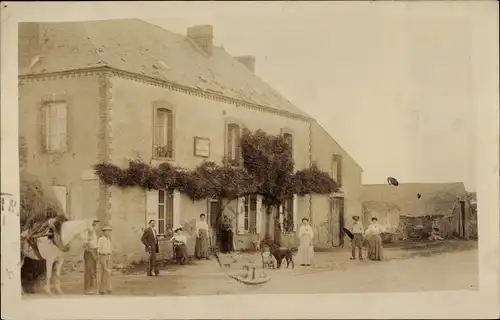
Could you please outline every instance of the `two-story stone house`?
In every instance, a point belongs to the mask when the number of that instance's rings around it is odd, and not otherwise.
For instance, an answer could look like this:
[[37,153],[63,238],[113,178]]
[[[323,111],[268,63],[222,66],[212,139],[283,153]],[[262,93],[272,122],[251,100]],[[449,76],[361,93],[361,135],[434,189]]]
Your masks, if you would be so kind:
[[[92,165],[103,162],[126,166],[129,160],[138,158],[153,165],[167,161],[177,166],[192,168],[207,160],[219,162],[225,157],[236,160],[242,128],[261,129],[271,134],[284,134],[292,144],[296,169],[308,168],[315,161],[321,169],[331,172],[343,186],[343,192],[332,196],[292,197],[280,211],[280,221],[293,221],[287,238],[293,244],[295,232],[301,216],[309,216],[318,230],[317,246],[340,245],[342,218],[360,213],[359,190],[361,183],[361,169],[347,153],[311,118],[255,75],[255,60],[252,56],[232,57],[223,48],[213,45],[213,29],[210,25],[189,27],[186,36],[173,33],[154,25],[135,19],[101,21],[54,23],[21,23],[19,37],[19,92],[20,134],[26,139],[28,154],[27,171],[39,176],[44,184],[52,186],[71,220],[95,216],[112,224],[116,250],[124,257],[136,259],[145,253],[139,238],[148,220],[155,219],[161,235],[168,234],[168,230],[181,223],[189,233],[193,222],[201,213],[207,213],[210,222],[220,203],[216,198],[194,202],[178,192],[148,191],[104,186],[93,173]],[[227,207],[227,214],[234,217],[235,243],[238,249],[248,247],[263,234],[265,216],[260,197],[244,197]],[[169,252],[171,246],[166,239],[162,243],[162,252]]]

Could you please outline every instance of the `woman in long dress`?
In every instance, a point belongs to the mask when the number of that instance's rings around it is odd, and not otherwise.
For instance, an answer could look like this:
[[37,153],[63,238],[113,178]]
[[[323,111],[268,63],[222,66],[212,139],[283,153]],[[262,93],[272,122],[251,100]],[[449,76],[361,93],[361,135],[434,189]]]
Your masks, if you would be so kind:
[[209,247],[208,243],[209,235],[209,229],[208,225],[206,221],[206,214],[200,214],[200,219],[196,223],[196,238],[195,251],[195,255],[197,259],[209,259]]
[[232,224],[229,218],[225,215],[223,218],[221,225],[221,232],[222,252],[225,253],[229,253],[233,251],[234,250],[233,245],[233,237]]
[[368,241],[368,259],[377,261],[381,261],[383,258],[383,248],[381,234],[385,232],[385,228],[380,224],[379,225],[378,220],[375,216],[371,219],[371,223],[368,227],[365,232],[365,236]]
[[171,238],[171,242],[172,240],[174,245],[175,260],[179,263],[183,264],[186,262],[187,258],[187,238],[182,234],[183,228],[180,226],[175,229],[174,234],[175,235]]
[[300,226],[298,234],[300,242],[297,255],[297,260],[300,266],[309,266],[314,264],[314,256],[313,241],[314,235],[313,230],[309,223],[309,219],[303,217],[302,221],[302,225]]

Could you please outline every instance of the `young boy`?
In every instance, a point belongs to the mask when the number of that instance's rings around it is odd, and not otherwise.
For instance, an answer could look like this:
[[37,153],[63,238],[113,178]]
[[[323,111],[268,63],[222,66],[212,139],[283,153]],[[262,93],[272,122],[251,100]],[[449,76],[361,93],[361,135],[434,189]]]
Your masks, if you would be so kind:
[[174,234],[174,235],[171,240],[173,242],[175,254],[175,259],[176,259],[178,263],[184,264],[186,262],[187,250],[187,241],[186,237],[182,233],[183,229],[180,226],[175,229]]
[[359,216],[353,216],[353,221],[354,221],[352,230],[353,236],[351,246],[352,244],[352,255],[350,259],[353,260],[357,259],[356,258],[356,247],[358,250],[358,255],[360,260],[363,260],[363,255],[362,251],[363,245],[363,240],[364,228],[362,224],[359,220]]
[[99,239],[97,244],[99,257],[99,262],[101,269],[101,279],[99,287],[99,294],[111,294],[112,291],[111,286],[111,262],[112,246],[110,238],[110,234],[112,229],[108,224],[102,228],[103,234]]

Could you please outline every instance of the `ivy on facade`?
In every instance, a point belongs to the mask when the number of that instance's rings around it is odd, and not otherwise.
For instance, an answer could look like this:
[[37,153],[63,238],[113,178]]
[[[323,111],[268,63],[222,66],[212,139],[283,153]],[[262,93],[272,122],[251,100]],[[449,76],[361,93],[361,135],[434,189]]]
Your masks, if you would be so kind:
[[334,180],[325,172],[321,171],[315,166],[294,172],[294,164],[290,146],[286,140],[280,135],[270,135],[260,130],[253,132],[244,129],[241,139],[241,154],[243,158],[243,166],[236,166],[230,161],[225,161],[221,164],[209,161],[204,162],[192,170],[173,166],[167,162],[155,167],[137,160],[129,161],[129,167],[124,169],[109,163],[101,163],[94,166],[95,173],[104,184],[123,188],[134,187],[151,190],[177,190],[194,201],[209,198],[216,197],[230,201],[244,195],[253,194],[258,194],[262,196],[264,204],[268,206],[277,206],[294,194],[303,195],[314,193],[321,194],[328,194],[336,191],[338,187]]

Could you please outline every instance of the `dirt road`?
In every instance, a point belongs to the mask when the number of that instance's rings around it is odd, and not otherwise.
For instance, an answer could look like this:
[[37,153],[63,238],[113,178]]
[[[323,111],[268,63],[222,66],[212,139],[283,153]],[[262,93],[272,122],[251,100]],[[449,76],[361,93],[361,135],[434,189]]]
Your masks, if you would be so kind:
[[[444,253],[426,257],[418,256],[413,258],[399,259],[394,255],[387,261],[378,262],[372,261],[350,261],[345,253],[336,254],[318,253],[318,258],[323,259],[320,266],[312,268],[297,267],[293,269],[270,270],[268,273],[272,278],[271,282],[260,286],[247,286],[236,282],[228,277],[217,267],[215,261],[206,261],[200,264],[167,269],[158,277],[146,277],[144,273],[128,275],[117,275],[113,277],[113,295],[142,295],[147,296],[170,295],[244,294],[266,293],[281,294],[359,292],[388,292],[442,290],[478,289],[478,253],[477,249]],[[66,294],[82,294],[82,274],[71,277],[63,277],[62,288]],[[28,295],[32,298],[37,295]]]

